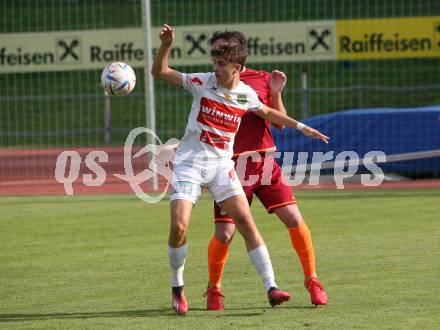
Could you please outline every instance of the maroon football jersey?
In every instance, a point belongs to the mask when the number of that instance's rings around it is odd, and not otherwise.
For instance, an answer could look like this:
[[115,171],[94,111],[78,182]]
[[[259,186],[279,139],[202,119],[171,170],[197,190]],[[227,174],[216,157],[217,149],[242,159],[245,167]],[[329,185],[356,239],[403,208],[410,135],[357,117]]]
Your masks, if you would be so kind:
[[[261,118],[252,112],[248,112],[242,117],[240,126],[235,138],[234,147],[234,156],[237,156],[242,153],[256,151],[271,151],[276,149],[270,127],[270,122]],[[270,75],[267,71],[257,71],[247,68],[240,75],[240,80],[256,91],[261,102],[268,106],[271,106],[272,101],[269,83]]]

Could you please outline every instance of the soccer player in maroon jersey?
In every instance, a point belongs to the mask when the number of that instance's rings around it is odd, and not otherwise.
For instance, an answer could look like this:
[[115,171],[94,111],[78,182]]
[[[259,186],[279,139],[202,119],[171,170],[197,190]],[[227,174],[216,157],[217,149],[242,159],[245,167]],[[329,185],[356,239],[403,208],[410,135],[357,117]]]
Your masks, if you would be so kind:
[[[281,169],[271,154],[276,149],[270,127],[270,122],[252,113],[246,113],[243,117],[234,144],[234,160],[237,168],[238,156],[259,155],[260,161],[246,160],[246,177],[257,175],[259,179],[252,185],[243,186],[250,205],[254,194],[258,197],[269,213],[275,213],[285,225],[289,233],[292,245],[298,256],[304,272],[304,284],[310,295],[312,303],[316,305],[325,305],[329,301],[324,288],[317,278],[315,263],[315,257],[310,232],[301,215],[290,186],[286,185],[283,181]],[[207,294],[207,310],[224,310],[221,280],[223,271],[228,255],[228,248],[235,231],[235,226],[232,218],[222,211],[218,204],[214,202],[215,216],[215,233],[208,246],[208,257],[209,279]],[[286,114],[281,97],[281,92],[284,87],[286,80],[284,73],[275,70],[270,74],[264,71],[257,71],[244,67],[240,74],[240,80],[254,89],[257,93],[261,102]],[[211,49],[225,42],[233,41],[246,44],[245,36],[240,32],[236,31],[215,32],[210,41]],[[272,167],[271,178],[263,178],[263,167],[268,165]]]

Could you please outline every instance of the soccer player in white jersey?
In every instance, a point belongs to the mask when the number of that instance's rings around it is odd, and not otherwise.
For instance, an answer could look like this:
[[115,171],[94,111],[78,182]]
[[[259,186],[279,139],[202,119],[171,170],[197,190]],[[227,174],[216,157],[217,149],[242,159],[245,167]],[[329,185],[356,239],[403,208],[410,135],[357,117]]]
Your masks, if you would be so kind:
[[266,288],[270,304],[274,306],[290,299],[290,294],[278,289],[267,248],[252,218],[249,206],[242,187],[234,169],[234,164],[232,160],[234,137],[239,127],[240,119],[246,111],[253,111],[258,115],[276,124],[300,129],[304,134],[328,143],[328,137],[315,130],[281,113],[262,104],[254,90],[240,81],[240,73],[247,56],[247,49],[238,43],[223,44],[218,48],[211,50],[214,73],[204,73],[184,74],[168,67],[168,57],[175,37],[173,27],[164,24],[160,33],[161,44],[156,54],[151,72],[154,77],[186,89],[193,97],[192,107],[184,135],[178,146],[175,156],[172,182],[173,190],[171,197],[171,218],[168,253],[172,276],[172,307],[178,315],[184,315],[188,309],[184,288],[183,274],[185,259],[188,251],[186,235],[192,209],[200,195],[202,187],[207,187],[220,207],[233,218],[237,229],[243,236],[250,257]]

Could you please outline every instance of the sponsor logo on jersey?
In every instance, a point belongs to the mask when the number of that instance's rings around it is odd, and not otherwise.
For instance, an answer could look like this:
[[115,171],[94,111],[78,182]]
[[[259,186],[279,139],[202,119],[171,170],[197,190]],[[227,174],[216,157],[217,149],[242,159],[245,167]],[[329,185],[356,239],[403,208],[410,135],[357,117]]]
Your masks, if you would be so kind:
[[242,117],[246,111],[246,110],[234,107],[209,99],[205,97],[202,97],[200,103],[200,108],[197,121],[202,124],[214,128],[230,133],[236,133],[237,131]]
[[224,97],[230,100],[232,100],[232,96],[226,93],[224,93]]
[[172,193],[180,193],[191,194],[193,190],[193,183],[185,181],[179,181],[175,184],[174,184]]
[[202,86],[203,84],[201,80],[197,77],[193,78],[191,80],[192,83],[197,85]]
[[230,138],[223,136],[204,130],[203,129],[200,137],[200,141],[216,148],[223,149],[227,149],[229,146]]
[[243,105],[247,103],[247,98],[246,94],[237,94],[237,101],[239,104],[243,104]]

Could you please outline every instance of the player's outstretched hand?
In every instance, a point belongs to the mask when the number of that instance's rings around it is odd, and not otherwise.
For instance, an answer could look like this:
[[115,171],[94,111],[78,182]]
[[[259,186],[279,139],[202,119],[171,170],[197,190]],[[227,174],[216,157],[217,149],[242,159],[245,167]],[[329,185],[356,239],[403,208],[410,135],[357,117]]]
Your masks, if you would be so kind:
[[269,84],[271,91],[277,93],[282,91],[286,83],[287,79],[286,75],[281,71],[275,70],[273,70],[270,77]]
[[312,128],[308,126],[306,126],[301,130],[304,135],[307,136],[320,140],[325,143],[328,144],[328,140],[330,139],[328,136],[324,135],[317,130]]
[[164,24],[160,33],[160,38],[162,45],[166,47],[170,47],[172,44],[174,40],[175,36],[173,27],[170,26],[166,24]]

